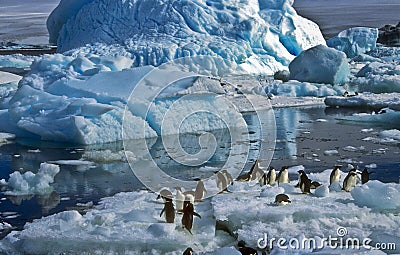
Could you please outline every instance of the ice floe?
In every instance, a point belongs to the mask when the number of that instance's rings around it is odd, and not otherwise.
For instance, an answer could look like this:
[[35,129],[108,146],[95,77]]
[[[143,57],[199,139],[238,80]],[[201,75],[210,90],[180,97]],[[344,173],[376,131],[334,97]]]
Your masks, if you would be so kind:
[[3,179],[0,182],[1,185],[5,186],[6,190],[4,194],[13,195],[42,194],[51,193],[53,190],[50,184],[54,182],[54,178],[60,170],[59,166],[52,164],[42,163],[38,172],[35,174],[29,171],[22,174],[18,170],[12,173],[7,181]]

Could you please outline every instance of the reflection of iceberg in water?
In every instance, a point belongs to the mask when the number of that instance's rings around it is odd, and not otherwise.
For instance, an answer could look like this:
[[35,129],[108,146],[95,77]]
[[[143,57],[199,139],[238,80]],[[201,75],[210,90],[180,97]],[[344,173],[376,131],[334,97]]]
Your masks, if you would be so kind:
[[278,143],[277,147],[279,147],[282,151],[278,151],[276,156],[293,159],[296,159],[298,150],[297,146],[296,137],[298,136],[298,132],[301,122],[307,121],[309,119],[307,115],[303,114],[298,109],[287,108],[283,109],[275,109],[274,113],[276,117],[277,135],[277,139],[281,141],[286,141],[283,143]]

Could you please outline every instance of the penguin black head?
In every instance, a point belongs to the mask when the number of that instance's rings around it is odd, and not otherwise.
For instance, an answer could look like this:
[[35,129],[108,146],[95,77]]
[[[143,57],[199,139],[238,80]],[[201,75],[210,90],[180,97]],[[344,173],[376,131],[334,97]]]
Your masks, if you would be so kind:
[[306,174],[304,170],[299,170],[297,171],[300,175],[303,174],[305,175]]
[[276,169],[272,166],[269,167],[270,170],[273,170]]

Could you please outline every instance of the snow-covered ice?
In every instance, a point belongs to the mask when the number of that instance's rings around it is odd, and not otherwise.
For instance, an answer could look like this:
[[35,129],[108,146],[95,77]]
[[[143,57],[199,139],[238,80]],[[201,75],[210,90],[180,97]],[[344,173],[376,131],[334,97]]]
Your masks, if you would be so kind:
[[354,199],[356,204],[360,206],[366,206],[370,208],[389,209],[395,209],[400,207],[400,185],[392,183],[387,184],[380,182],[376,180],[373,180],[363,185],[355,188],[351,190],[351,194]]
[[318,45],[300,53],[289,65],[290,79],[306,82],[337,84],[342,84],[349,81],[350,71],[346,56],[343,52],[333,49],[323,45]]
[[356,96],[349,97],[337,96],[330,96],[326,97],[325,102],[327,106],[335,107],[337,106],[342,107],[365,108],[380,109],[388,107],[394,109],[400,109],[400,93],[388,93],[378,94],[368,93],[364,93]]

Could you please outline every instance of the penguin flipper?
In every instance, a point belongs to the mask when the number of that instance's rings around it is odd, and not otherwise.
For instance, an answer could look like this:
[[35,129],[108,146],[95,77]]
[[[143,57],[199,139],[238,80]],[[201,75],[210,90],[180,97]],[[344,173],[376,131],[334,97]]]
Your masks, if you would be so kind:
[[201,220],[201,217],[198,213],[194,212],[193,211],[193,215],[194,215],[200,218]]
[[160,217],[162,217],[163,212],[164,214],[165,208],[163,208],[160,214]]

